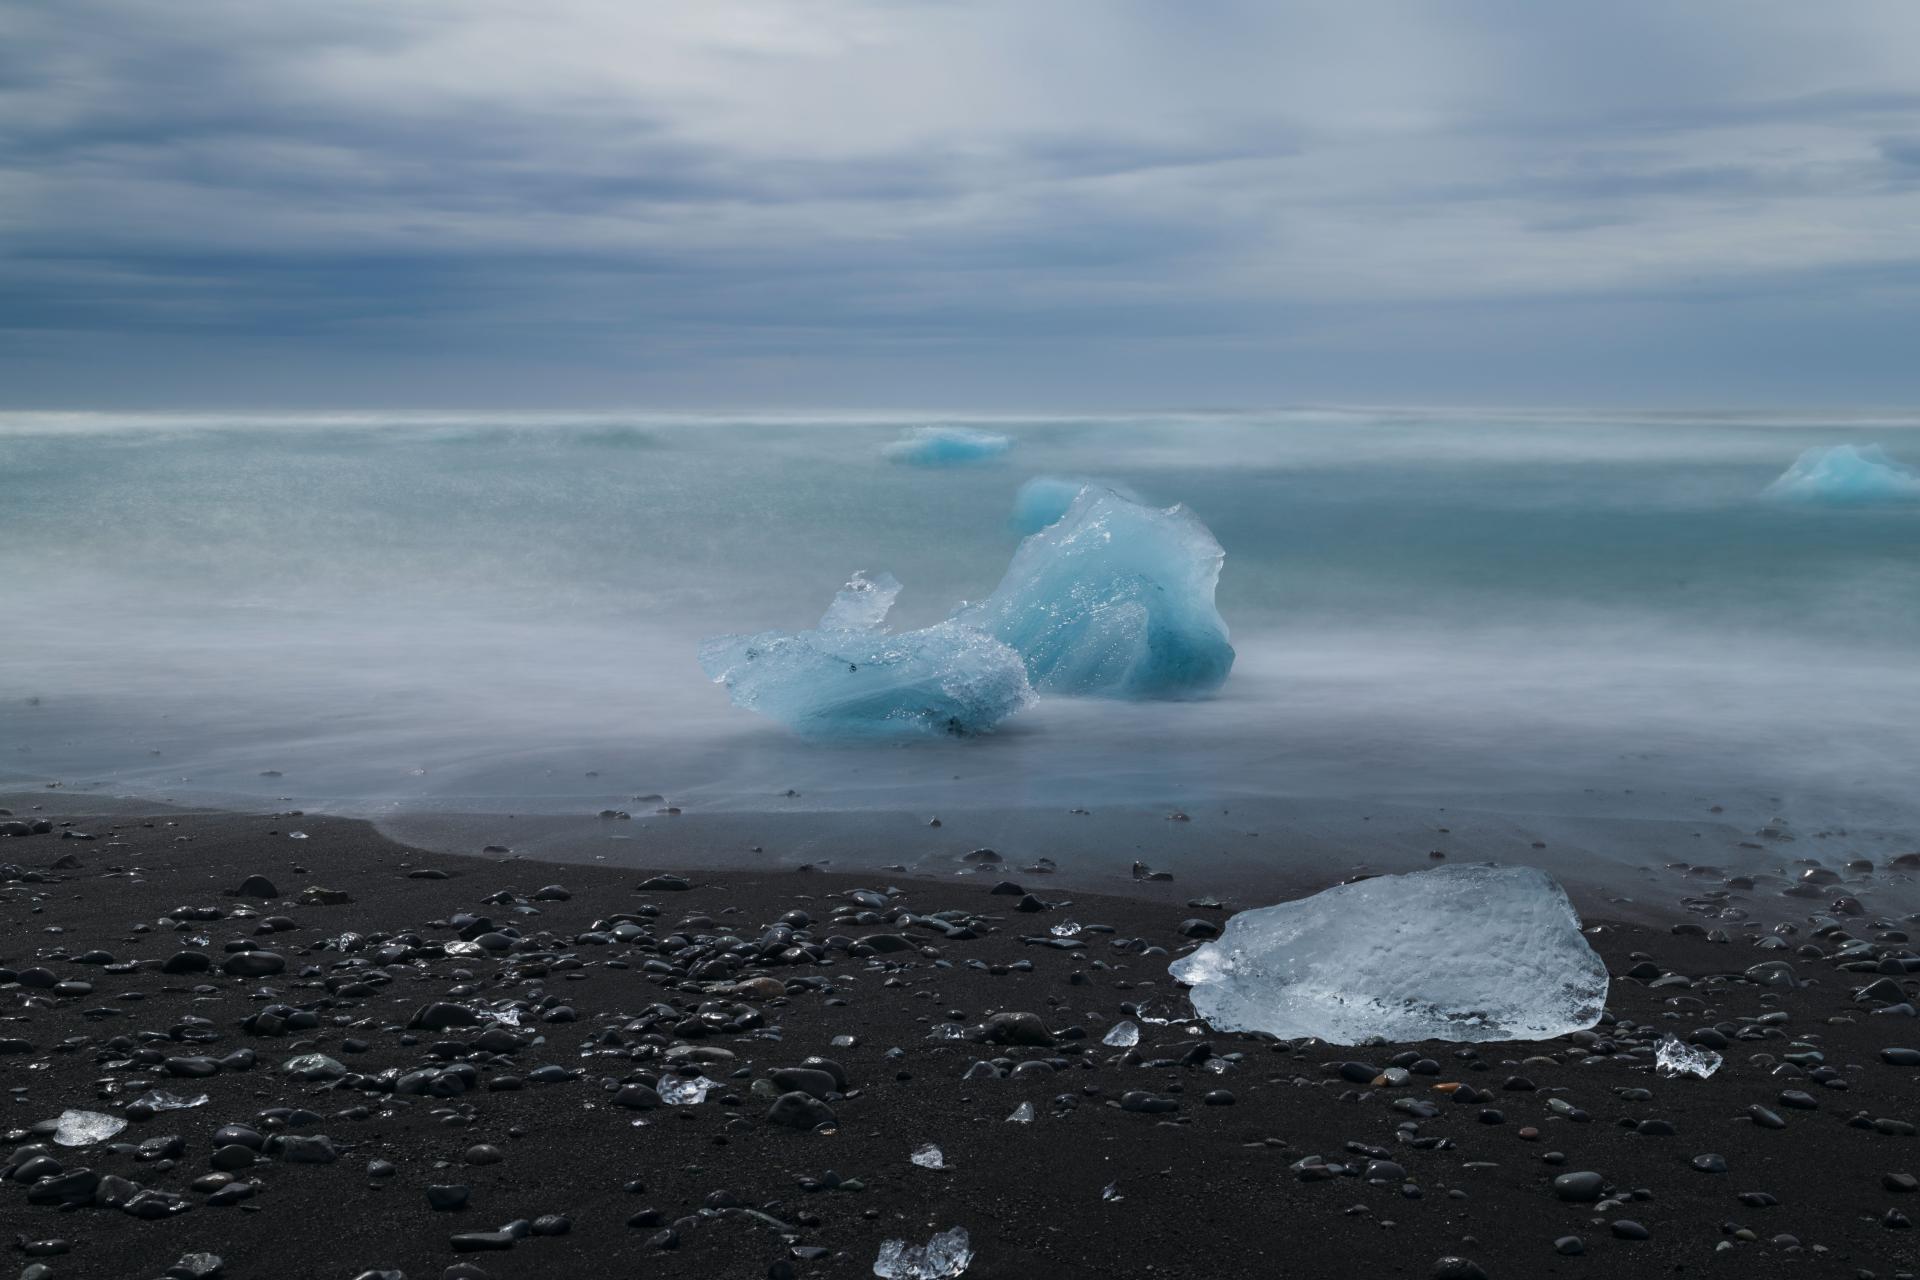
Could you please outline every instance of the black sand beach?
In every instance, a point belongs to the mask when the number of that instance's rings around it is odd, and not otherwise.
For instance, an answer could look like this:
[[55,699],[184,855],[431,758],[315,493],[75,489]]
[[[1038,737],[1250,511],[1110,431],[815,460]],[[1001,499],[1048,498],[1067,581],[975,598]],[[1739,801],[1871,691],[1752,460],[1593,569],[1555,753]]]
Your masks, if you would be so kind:
[[[1884,905],[1912,871],[1852,868],[1832,845],[1808,898],[1673,866],[1671,921],[1615,923],[1584,901],[1590,939],[1614,975],[1607,1022],[1592,1032],[1535,1044],[1330,1046],[1215,1033],[1198,1024],[1165,966],[1246,900],[1198,906],[1184,881],[1137,881],[1125,896],[1064,891],[1015,860],[961,862],[944,878],[823,868],[755,873],[559,864],[408,849],[355,820],[129,810],[50,792],[1,800],[15,821],[51,829],[0,841],[0,1081],[9,1092],[0,1209],[16,1272],[36,1278],[202,1276],[250,1277],[868,1277],[883,1243],[965,1228],[975,1254],[968,1277],[1902,1276],[1920,1266],[1916,1234],[1920,1057],[1909,917]],[[1664,1079],[1652,1070],[1653,1045],[1667,1033],[1720,1046],[1726,1062],[1711,1079]],[[127,1120],[106,1142],[54,1144],[51,1122],[70,1109]],[[715,1083],[701,1104],[663,1105],[657,1091],[702,1073]],[[208,1101],[150,1115],[134,1101],[154,1090]],[[1103,1046],[1106,1030],[1129,1017],[1143,1026],[1136,1048]],[[1768,961],[1789,964],[1797,986],[1769,981]],[[1406,1084],[1373,1084],[1392,1065],[1412,1068]],[[1059,941],[1048,930],[1069,918],[1088,928]],[[930,1142],[944,1169],[909,1159]]]

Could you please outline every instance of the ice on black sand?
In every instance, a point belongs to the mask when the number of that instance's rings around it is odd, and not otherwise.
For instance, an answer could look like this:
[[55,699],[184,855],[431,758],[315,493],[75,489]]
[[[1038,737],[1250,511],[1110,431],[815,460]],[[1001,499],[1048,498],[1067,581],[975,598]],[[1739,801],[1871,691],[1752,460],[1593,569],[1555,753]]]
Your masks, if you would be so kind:
[[1604,1009],[1608,972],[1580,931],[1580,921],[1560,885],[1542,871],[1524,867],[1451,865],[1341,885],[1304,899],[1240,913],[1230,918],[1222,935],[1170,966],[1173,977],[1189,985],[1195,1010],[1219,1031],[1261,1031],[1285,1038],[1317,1037],[1336,1044],[1429,1040],[1466,1041],[1546,1039],[1595,1026]]

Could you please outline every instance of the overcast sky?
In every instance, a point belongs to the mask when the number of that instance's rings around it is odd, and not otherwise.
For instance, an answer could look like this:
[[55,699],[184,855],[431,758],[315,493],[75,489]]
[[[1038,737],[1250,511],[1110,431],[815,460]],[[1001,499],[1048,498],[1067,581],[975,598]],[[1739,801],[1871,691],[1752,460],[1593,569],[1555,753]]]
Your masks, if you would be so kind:
[[1075,409],[1262,406],[1320,402],[1767,407],[1920,405],[1920,5],[1911,0],[1357,3],[899,0],[0,0],[0,407],[320,406]]

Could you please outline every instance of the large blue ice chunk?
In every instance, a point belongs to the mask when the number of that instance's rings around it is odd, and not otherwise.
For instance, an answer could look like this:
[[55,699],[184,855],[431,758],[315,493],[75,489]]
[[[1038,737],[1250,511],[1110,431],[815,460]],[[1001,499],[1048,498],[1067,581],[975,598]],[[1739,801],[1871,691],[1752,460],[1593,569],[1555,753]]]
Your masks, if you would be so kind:
[[699,659],[710,679],[725,686],[734,704],[771,716],[804,733],[821,736],[868,736],[928,733],[966,735],[985,732],[1033,701],[1034,695],[1019,654],[991,635],[954,620],[898,634],[887,631],[884,620],[901,586],[889,573],[870,579],[858,572],[839,593],[815,630],[719,636],[703,642]]
[[1803,452],[1794,464],[1764,490],[1762,496],[1773,500],[1809,504],[1841,506],[1920,501],[1920,473],[1895,461],[1879,445],[1814,447]]
[[1303,899],[1242,912],[1230,918],[1220,936],[1170,966],[1172,977],[1190,986],[1194,1009],[1217,1031],[1261,1031],[1287,1040],[1314,1037],[1336,1044],[1423,1041],[1542,1040],[1592,1028],[1603,1014],[1610,983],[1606,966],[1584,938],[1579,918],[1561,886],[1542,870],[1524,866],[1456,865],[1342,884]]
[[993,634],[1022,655],[1033,687],[1047,693],[1143,698],[1195,696],[1215,689],[1228,677],[1235,655],[1214,597],[1225,553],[1204,524],[1182,505],[1157,510],[1104,487],[1088,485],[1059,519],[1023,540],[998,588],[985,601],[961,607],[953,619]]
[[1111,490],[1137,502],[1138,496],[1122,485],[1112,481],[1054,476],[1036,476],[1023,484],[1016,495],[1011,522],[1014,529],[1023,535],[1031,534],[1056,522],[1065,514],[1081,491],[1091,485]]
[[909,429],[883,449],[883,456],[894,462],[926,467],[946,467],[971,465],[991,461],[1005,455],[1013,446],[1013,439],[1004,435],[963,428],[930,426]]

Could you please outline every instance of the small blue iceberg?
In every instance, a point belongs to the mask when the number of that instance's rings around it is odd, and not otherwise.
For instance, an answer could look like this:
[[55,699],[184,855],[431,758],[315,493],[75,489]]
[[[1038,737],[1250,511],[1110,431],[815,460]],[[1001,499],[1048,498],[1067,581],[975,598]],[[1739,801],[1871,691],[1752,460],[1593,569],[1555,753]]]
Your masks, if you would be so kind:
[[1058,520],[1024,539],[999,587],[986,600],[962,608],[953,619],[991,633],[1020,653],[1034,687],[1044,693],[1138,699],[1193,697],[1213,691],[1226,680],[1236,657],[1214,599],[1225,553],[1206,526],[1182,505],[1159,510],[1108,488],[1090,484],[1081,489]]
[[921,427],[909,429],[883,449],[883,456],[891,462],[924,467],[947,467],[975,465],[995,460],[1010,452],[1014,442],[1009,436],[955,427]]
[[1032,702],[1035,697],[1020,655],[990,634],[952,621],[901,634],[888,631],[884,621],[902,585],[888,573],[871,579],[857,572],[839,593],[815,630],[720,636],[703,642],[700,663],[712,681],[725,685],[734,704],[771,716],[806,734],[818,736],[969,735],[985,732]]
[[703,643],[699,660],[710,679],[725,686],[734,704],[773,717],[808,735],[847,737],[925,733],[965,736],[986,732],[1035,700],[1035,689],[1054,694],[1146,699],[1190,697],[1210,692],[1226,680],[1235,656],[1213,598],[1225,554],[1204,524],[1181,506],[1158,510],[1108,488],[1088,484],[1079,489],[1058,519],[1023,540],[998,588],[978,604],[963,604],[947,621],[916,631],[889,633],[884,622],[902,585],[890,575],[854,574],[814,630],[719,636]]
[[1920,501],[1920,474],[1894,460],[1879,446],[1842,445],[1807,449],[1790,468],[1764,490],[1761,496],[1770,500],[1811,505],[1860,506]]

